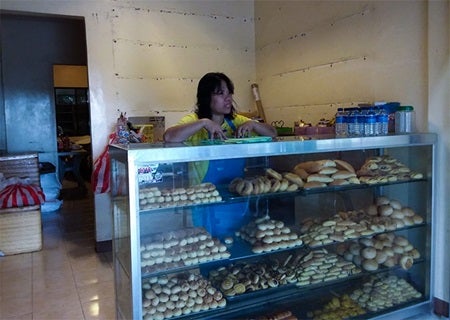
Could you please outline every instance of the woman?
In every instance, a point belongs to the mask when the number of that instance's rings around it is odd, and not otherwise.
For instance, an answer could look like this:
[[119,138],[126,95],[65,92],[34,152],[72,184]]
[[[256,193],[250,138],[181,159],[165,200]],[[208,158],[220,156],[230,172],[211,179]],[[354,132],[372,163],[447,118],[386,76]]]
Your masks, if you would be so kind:
[[254,121],[244,116],[237,114],[233,102],[234,85],[230,79],[223,73],[208,73],[203,76],[199,82],[197,90],[197,111],[182,118],[177,125],[167,129],[164,135],[165,142],[181,142],[185,141],[196,142],[209,139],[225,139],[235,137],[244,137],[250,135],[259,135],[275,137],[277,133],[275,128],[267,124]]
[[[165,142],[197,142],[210,139],[222,139],[260,135],[274,137],[276,136],[276,129],[268,124],[257,122],[236,113],[233,103],[234,84],[224,73],[208,73],[200,79],[197,90],[197,108],[195,112],[187,115],[180,120],[178,124],[166,130],[164,137]],[[202,225],[214,236],[224,237],[233,235],[235,230],[243,224],[248,217],[247,203],[221,204],[193,209],[193,224]],[[245,159],[235,159],[189,162],[189,176],[190,184],[194,185],[204,182],[210,182],[216,185],[227,185],[233,178],[244,175]]]

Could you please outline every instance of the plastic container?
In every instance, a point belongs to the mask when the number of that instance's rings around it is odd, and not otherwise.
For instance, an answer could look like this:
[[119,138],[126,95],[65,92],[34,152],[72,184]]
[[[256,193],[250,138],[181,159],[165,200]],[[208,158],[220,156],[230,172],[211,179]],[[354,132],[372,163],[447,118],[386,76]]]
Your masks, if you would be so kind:
[[365,108],[363,112],[364,133],[365,136],[375,136],[377,133],[377,120],[375,112],[373,108],[369,107],[370,108]]
[[348,136],[352,137],[361,136],[363,135],[363,123],[359,108],[349,108],[347,109],[348,115],[347,119],[348,125]]
[[389,131],[389,116],[388,112],[384,107],[380,107],[378,112],[377,115],[377,130],[376,134],[379,135],[387,135]]
[[413,107],[411,106],[399,106],[395,114],[395,133],[409,133],[414,132],[415,128],[415,112]]
[[347,136],[347,117],[346,113],[343,108],[338,108],[335,117],[335,135],[338,137],[343,137]]

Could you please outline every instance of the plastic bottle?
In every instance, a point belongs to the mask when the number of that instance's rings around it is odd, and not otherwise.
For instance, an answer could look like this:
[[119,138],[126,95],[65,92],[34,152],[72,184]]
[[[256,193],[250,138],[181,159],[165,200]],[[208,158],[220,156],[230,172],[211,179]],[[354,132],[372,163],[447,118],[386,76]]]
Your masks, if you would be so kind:
[[415,115],[414,108],[411,106],[399,106],[395,114],[395,133],[410,133],[414,131],[415,127]]
[[363,115],[364,119],[364,135],[367,136],[375,136],[377,132],[377,120],[376,115],[373,108],[371,107],[370,107],[365,109],[365,111]]
[[377,135],[386,135],[388,134],[389,122],[389,115],[387,111],[384,107],[380,107],[378,112],[377,115]]
[[354,137],[361,136],[363,132],[363,126],[362,117],[360,113],[359,108],[348,108],[348,118],[347,116],[348,122],[348,135],[352,137]]
[[335,117],[335,135],[338,137],[343,137],[347,136],[348,132],[347,131],[347,117],[346,113],[343,108],[338,108]]

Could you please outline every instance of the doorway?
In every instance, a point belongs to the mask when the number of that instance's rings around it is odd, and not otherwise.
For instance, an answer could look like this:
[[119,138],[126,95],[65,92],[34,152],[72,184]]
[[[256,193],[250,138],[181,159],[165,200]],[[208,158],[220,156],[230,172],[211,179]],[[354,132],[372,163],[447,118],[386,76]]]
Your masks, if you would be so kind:
[[[1,38],[1,80],[3,95],[3,103],[4,113],[6,149],[8,153],[16,153],[35,151],[39,152],[39,162],[49,162],[58,168],[56,105],[56,100],[53,73],[53,65],[68,65],[87,66],[87,50],[84,18],[51,15],[31,14],[0,10]],[[90,136],[90,127],[83,131]],[[91,154],[90,143],[87,150]],[[89,176],[88,172],[85,177]]]

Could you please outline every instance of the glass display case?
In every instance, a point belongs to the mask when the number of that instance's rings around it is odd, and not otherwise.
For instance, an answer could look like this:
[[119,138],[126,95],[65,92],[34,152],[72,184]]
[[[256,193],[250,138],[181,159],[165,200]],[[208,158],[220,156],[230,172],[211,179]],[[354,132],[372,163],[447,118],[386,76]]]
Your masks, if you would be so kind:
[[114,221],[113,242],[117,319],[269,319],[323,319],[330,313],[348,318],[378,318],[417,313],[421,309],[429,310],[433,295],[431,286],[433,251],[431,246],[433,197],[433,168],[436,134],[409,134],[363,138],[327,138],[279,137],[273,141],[252,143],[246,140],[210,141],[197,145],[177,144],[135,144],[110,146]]

